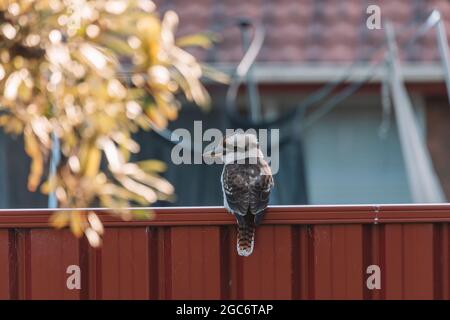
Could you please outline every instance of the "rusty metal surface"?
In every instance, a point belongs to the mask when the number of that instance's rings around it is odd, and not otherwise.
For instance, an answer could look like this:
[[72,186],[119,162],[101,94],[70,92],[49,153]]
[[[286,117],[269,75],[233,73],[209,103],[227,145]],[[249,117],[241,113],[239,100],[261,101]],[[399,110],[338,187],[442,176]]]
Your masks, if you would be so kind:
[[[235,248],[236,232],[233,220],[222,208],[181,208],[155,209],[157,219],[152,221],[123,222],[101,215],[107,227],[102,250],[91,249],[84,240],[75,239],[68,230],[58,231],[50,229],[47,224],[50,211],[0,211],[0,299],[420,299],[450,299],[449,233],[450,205],[404,206],[271,207],[264,224],[257,230],[255,250],[250,258],[237,257]],[[369,290],[366,285],[366,268],[370,265],[379,265],[381,269],[381,290]],[[68,265],[78,265],[81,269],[81,290],[69,290],[66,286]]]

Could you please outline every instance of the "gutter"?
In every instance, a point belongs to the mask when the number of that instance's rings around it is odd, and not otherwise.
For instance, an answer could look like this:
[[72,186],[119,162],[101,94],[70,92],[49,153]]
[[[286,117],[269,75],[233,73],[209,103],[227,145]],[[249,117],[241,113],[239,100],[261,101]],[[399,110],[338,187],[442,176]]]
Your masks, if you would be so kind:
[[[256,63],[252,68],[253,76],[255,81],[260,84],[280,84],[325,83],[339,78],[348,71],[350,63],[335,63],[325,62],[317,64],[305,63],[280,63],[273,62],[269,63]],[[443,69],[440,63],[431,62],[433,63],[402,63],[402,76],[407,83],[442,83],[445,81]],[[362,63],[353,67],[352,74],[346,82],[362,81],[371,67],[370,63]],[[211,66],[230,75],[235,68],[235,64],[231,63],[216,63]],[[386,68],[378,68],[376,71],[371,83],[380,83],[386,75]]]

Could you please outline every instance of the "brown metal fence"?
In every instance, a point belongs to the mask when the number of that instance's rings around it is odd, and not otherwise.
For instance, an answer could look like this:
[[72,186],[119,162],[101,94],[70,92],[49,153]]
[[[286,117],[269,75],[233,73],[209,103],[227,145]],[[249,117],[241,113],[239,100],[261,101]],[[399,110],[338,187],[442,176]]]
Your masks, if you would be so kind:
[[[96,250],[89,247],[85,240],[77,240],[67,230],[58,231],[48,228],[49,211],[0,211],[0,299],[330,299],[450,299],[449,235],[450,205],[418,206],[270,207],[263,225],[257,230],[255,251],[250,258],[237,257],[235,246],[236,233],[234,219],[221,208],[178,208],[156,209],[156,219],[151,221],[122,222],[100,213],[107,228],[102,249]],[[79,265],[81,270],[81,290],[69,290],[66,285],[67,269],[71,265]],[[378,265],[381,270],[381,289],[368,289],[366,284],[368,265]]]

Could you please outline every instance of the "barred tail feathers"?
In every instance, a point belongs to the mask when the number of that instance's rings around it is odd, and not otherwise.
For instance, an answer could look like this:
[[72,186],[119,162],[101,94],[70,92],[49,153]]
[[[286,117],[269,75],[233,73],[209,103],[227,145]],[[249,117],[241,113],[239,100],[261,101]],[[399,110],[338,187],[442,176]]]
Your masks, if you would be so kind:
[[255,230],[255,226],[252,215],[247,215],[252,219],[246,219],[240,223],[238,225],[237,245],[237,249],[238,255],[243,256],[249,256],[252,254],[254,246]]

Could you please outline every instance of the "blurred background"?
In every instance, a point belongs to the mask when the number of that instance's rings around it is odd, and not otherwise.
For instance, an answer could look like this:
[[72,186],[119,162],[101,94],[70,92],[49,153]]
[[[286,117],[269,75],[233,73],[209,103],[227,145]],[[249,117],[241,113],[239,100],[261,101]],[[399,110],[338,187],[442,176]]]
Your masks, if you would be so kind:
[[[218,41],[211,49],[190,51],[201,61],[232,75],[259,31],[264,39],[255,62],[245,75],[236,98],[227,106],[226,96],[229,86],[208,81],[206,85],[212,97],[212,111],[206,112],[185,102],[178,119],[169,125],[169,132],[178,128],[192,129],[194,121],[202,121],[204,131],[208,128],[275,128],[280,129],[280,168],[275,177],[276,186],[271,199],[271,204],[342,204],[446,202],[450,195],[450,110],[445,79],[446,71],[442,51],[442,28],[450,35],[450,2],[446,0],[423,1],[419,0],[384,1],[278,0],[220,1],[216,0],[156,0],[159,12],[175,10],[180,16],[179,35],[197,32],[212,32]],[[171,162],[172,143],[164,135],[153,132],[139,132],[136,137],[142,149],[135,160],[153,158],[164,160],[169,166],[164,176],[175,186],[177,198],[173,203],[159,202],[160,206],[188,206],[223,205],[220,181],[221,165],[176,165]],[[29,160],[23,150],[22,137],[13,138],[0,132],[0,208],[47,207],[47,198],[39,193],[29,193],[26,188]],[[368,29],[367,21],[371,14],[366,12],[369,5],[378,5],[381,9],[381,29]],[[391,47],[387,42],[386,22],[391,22],[395,33]],[[436,24],[428,18],[434,9],[439,10],[442,21]],[[439,34],[437,24],[443,25]]]

